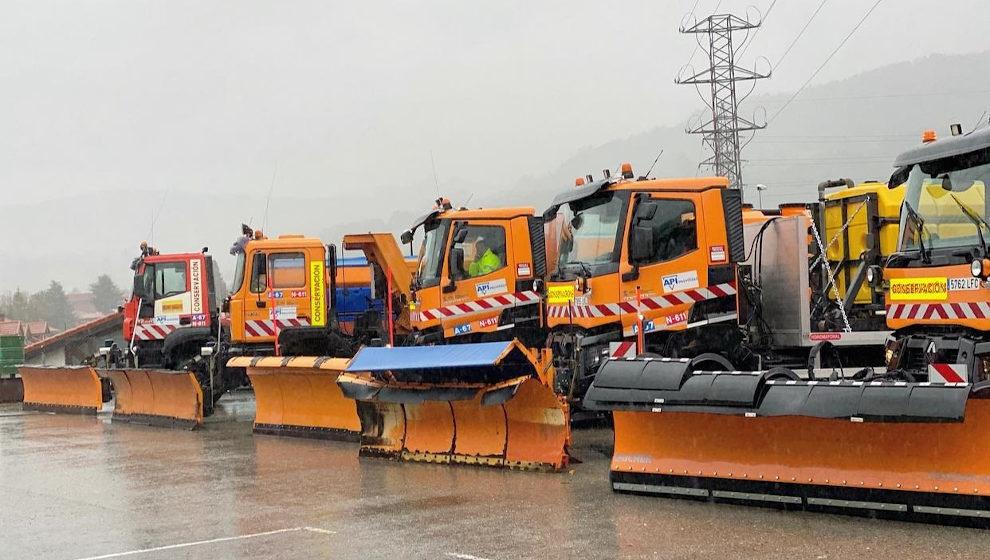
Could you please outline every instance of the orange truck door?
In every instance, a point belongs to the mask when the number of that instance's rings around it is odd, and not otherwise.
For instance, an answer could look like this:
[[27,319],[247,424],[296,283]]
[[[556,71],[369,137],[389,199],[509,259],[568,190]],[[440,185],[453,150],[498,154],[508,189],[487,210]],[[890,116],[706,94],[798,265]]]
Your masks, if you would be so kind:
[[[623,249],[624,268],[621,297],[624,301],[636,302],[638,285],[644,309],[644,332],[664,330],[680,330],[686,328],[690,309],[708,287],[708,252],[702,249],[708,246],[702,211],[701,196],[696,193],[639,194],[636,198],[631,217],[628,240]],[[624,317],[623,331],[626,337],[636,333],[636,316]]]
[[448,264],[444,269],[441,281],[441,320],[446,337],[496,331],[503,303],[515,290],[515,267],[510,235],[503,223],[491,221],[454,222]]

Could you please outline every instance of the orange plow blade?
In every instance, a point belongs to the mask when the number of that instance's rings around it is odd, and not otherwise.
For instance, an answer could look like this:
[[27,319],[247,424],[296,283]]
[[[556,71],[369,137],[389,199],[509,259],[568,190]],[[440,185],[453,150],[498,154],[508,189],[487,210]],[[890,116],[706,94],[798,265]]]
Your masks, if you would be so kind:
[[52,412],[68,412],[90,414],[96,414],[102,407],[103,400],[100,378],[92,367],[86,366],[17,366],[18,372],[22,379],[24,392],[23,408],[27,410],[36,410]]
[[112,422],[120,421],[159,426],[195,429],[203,424],[203,394],[194,374],[186,371],[179,371],[144,369],[124,369],[122,370],[104,370],[111,380],[115,391],[115,400]]
[[777,380],[767,372],[696,372],[680,361],[611,360],[598,372],[584,404],[598,410],[613,410],[615,445],[610,478],[615,491],[897,518],[938,523],[990,526],[990,457],[984,452],[990,444],[990,398],[984,389],[963,383],[942,384],[879,380],[818,382],[793,379]]
[[339,374],[347,366],[348,360],[336,358],[308,357],[239,357],[228,361],[228,367],[245,367],[252,384],[256,401],[256,413],[254,427],[256,433],[354,441],[358,440],[361,426],[354,401],[344,397],[336,382]]
[[570,444],[570,426],[569,413],[566,403],[562,402],[548,387],[531,378],[525,381],[519,388],[515,396],[504,405],[507,421],[506,465],[515,468],[528,468],[534,465],[554,465],[557,469],[567,464],[567,455],[560,452]]
[[536,366],[525,349],[515,341],[463,345],[407,348],[364,348],[337,381],[346,396],[357,400],[361,425],[361,454],[422,462],[471,464],[533,470],[559,470],[568,464],[569,420],[566,407],[549,388],[538,379]]

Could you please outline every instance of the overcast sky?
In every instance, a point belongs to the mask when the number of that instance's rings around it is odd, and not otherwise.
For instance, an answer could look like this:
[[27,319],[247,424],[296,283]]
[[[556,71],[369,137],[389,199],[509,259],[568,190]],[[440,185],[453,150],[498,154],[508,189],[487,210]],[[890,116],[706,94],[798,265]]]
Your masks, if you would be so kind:
[[[695,1],[510,1],[382,2],[280,1],[63,1],[0,1],[0,209],[72,194],[91,195],[123,189],[187,192],[264,195],[276,176],[276,197],[347,195],[386,207],[435,194],[406,192],[414,185],[432,184],[431,152],[440,182],[483,175],[487,184],[514,184],[521,176],[544,174],[583,147],[598,145],[662,125],[679,124],[702,106],[692,87],[672,85],[675,77],[694,52],[694,66],[705,65],[691,37],[676,32]],[[987,3],[974,0],[885,0],[814,82],[846,77],[868,69],[933,53],[962,53],[986,50]],[[798,89],[873,2],[831,0],[773,75],[759,86],[761,94]],[[778,1],[741,62],[751,65],[759,54],[776,63],[819,2]],[[755,3],[765,13],[771,0],[724,0],[719,10],[742,14]],[[716,0],[698,0],[696,13],[702,18],[716,7]],[[472,204],[497,202],[497,192],[480,193]],[[49,224],[55,234],[67,224]]]

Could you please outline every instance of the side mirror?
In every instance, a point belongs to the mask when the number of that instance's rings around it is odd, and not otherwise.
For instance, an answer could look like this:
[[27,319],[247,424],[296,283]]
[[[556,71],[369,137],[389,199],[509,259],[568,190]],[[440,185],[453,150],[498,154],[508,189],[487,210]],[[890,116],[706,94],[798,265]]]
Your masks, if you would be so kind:
[[227,314],[230,310],[231,297],[227,296],[223,301],[221,307],[221,311]]
[[633,264],[647,261],[652,257],[654,252],[653,237],[653,232],[651,227],[637,225],[632,228],[629,252],[630,260]]
[[463,248],[452,248],[450,254],[450,258],[448,262],[448,275],[450,280],[449,284],[444,287],[443,292],[448,293],[454,291],[456,287],[456,281],[463,279],[464,261],[464,252]]
[[402,245],[412,244],[414,238],[414,234],[412,230],[407,230],[401,233],[400,240]]
[[638,221],[652,220],[655,216],[658,206],[656,202],[650,201],[643,201],[638,204],[636,210],[634,218]]
[[330,309],[334,310],[338,307],[336,299],[337,295],[336,288],[338,262],[337,259],[337,248],[335,244],[331,243],[326,245],[329,277],[329,285],[325,287],[325,291],[329,293],[329,298]]
[[462,222],[455,230],[453,237],[453,243],[463,243],[467,236],[468,231],[466,227],[465,228]]

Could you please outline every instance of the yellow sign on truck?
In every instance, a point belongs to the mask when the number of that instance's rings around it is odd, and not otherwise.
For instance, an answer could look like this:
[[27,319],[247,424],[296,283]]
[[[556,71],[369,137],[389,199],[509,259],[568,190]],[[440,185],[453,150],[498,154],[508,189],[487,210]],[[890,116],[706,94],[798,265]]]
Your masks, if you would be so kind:
[[322,261],[315,260],[311,262],[311,268],[310,272],[312,297],[311,298],[311,324],[314,326],[323,326],[326,322],[325,291],[324,270],[324,265]]
[[564,285],[562,286],[552,286],[548,288],[548,302],[552,304],[561,304],[573,301],[575,289],[573,285]]
[[946,277],[924,277],[922,278],[894,278],[890,280],[890,300],[947,300],[948,285]]

